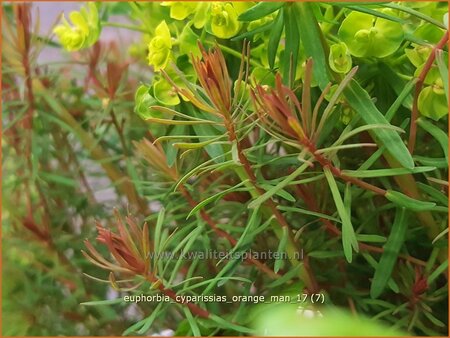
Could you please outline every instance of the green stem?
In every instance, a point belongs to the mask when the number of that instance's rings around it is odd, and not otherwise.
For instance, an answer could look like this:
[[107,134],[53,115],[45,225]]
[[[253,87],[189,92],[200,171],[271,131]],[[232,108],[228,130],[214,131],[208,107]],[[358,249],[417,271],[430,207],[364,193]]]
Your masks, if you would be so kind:
[[101,25],[104,27],[111,27],[122,28],[134,31],[143,32],[143,33],[152,34],[152,32],[151,32],[145,28],[143,28],[139,26],[132,25],[119,23],[115,22],[101,22]]
[[[228,47],[220,44],[216,42],[208,41],[204,41],[204,43],[212,46],[216,45],[223,51],[227,53],[240,59],[242,58],[242,54],[239,52],[235,51],[235,50]],[[254,60],[250,59],[249,62],[252,66],[264,68],[264,66],[260,63]]]

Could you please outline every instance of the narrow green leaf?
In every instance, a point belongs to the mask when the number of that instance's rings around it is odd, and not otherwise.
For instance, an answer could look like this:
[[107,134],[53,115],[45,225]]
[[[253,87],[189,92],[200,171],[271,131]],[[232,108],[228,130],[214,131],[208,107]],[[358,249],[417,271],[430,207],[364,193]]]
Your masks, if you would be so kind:
[[272,28],[270,33],[268,45],[268,60],[270,68],[273,69],[274,67],[276,56],[280,42],[281,37],[283,29],[284,17],[284,11],[280,10],[275,20]]
[[[357,71],[359,67],[354,67],[344,78],[339,84],[332,97],[328,100],[328,104],[324,110],[321,118],[315,133],[319,133],[315,137],[319,136],[319,140],[316,145],[320,145],[323,141],[329,134],[332,130],[334,125],[339,119],[339,114],[331,114],[335,111],[335,107],[341,97],[341,95],[345,88],[350,82]],[[330,113],[332,118],[335,117],[330,122]]]
[[[221,163],[212,170],[212,172],[217,171],[222,171],[226,169],[238,167],[242,165],[241,163],[236,163],[235,161],[231,160]],[[209,168],[208,170],[210,170]]]
[[250,8],[240,15],[239,14],[238,20],[243,21],[252,21],[257,20],[265,16],[274,12],[284,6],[286,4],[283,2],[259,2],[254,6]]
[[97,301],[93,301],[80,303],[80,305],[87,306],[97,306],[108,305],[119,304],[124,303],[123,298],[119,298],[115,299],[105,300]]
[[130,327],[126,330],[124,331],[122,335],[126,336],[127,335],[135,332],[142,335],[146,333],[150,328],[156,318],[159,314],[162,307],[164,303],[160,302],[152,312],[151,315],[138,322]]
[[[203,224],[198,226],[187,236],[186,236],[174,250],[174,252],[176,252],[184,245],[183,249],[181,251],[181,257],[187,253],[194,243],[198,238],[204,227]],[[173,268],[172,273],[169,279],[168,284],[172,284],[176,277],[182,264],[185,263],[184,259],[180,258],[179,258]],[[186,243],[185,245],[183,244]]]
[[[224,152],[223,148],[221,144],[209,144],[204,147],[206,151],[210,157],[210,158],[214,158],[214,162],[219,163],[224,162],[224,158],[221,157],[222,154],[224,157]],[[212,135],[219,136],[223,136],[222,132],[217,130],[214,126],[210,125],[194,125],[193,128],[196,135],[203,136]]]
[[[295,202],[296,200],[296,198],[290,194],[290,193],[283,189],[281,189],[277,191],[276,194],[277,195],[291,202]],[[274,187],[273,186],[268,184],[260,184],[260,185],[263,189],[267,191]]]
[[377,145],[373,143],[356,143],[354,144],[350,144],[344,145],[334,146],[323,148],[317,150],[316,153],[320,154],[323,153],[330,153],[334,154],[341,150],[358,148],[369,147],[377,147]]
[[408,99],[408,100],[412,100],[411,97],[411,92],[415,85],[417,81],[417,79],[413,79],[410,81],[405,85],[400,93],[394,102],[388,110],[385,115],[386,119],[389,123],[396,114],[398,110],[404,102]]
[[[209,164],[215,161],[217,162],[224,157],[228,153],[224,153],[214,157],[207,161],[202,163],[196,167],[195,167],[187,173],[182,177],[181,177],[177,183],[174,188],[174,190],[178,189],[179,185],[184,183],[185,182],[191,177],[197,174]],[[219,162],[218,165],[222,165]],[[209,144],[207,147],[210,146]]]
[[198,125],[202,124],[213,125],[217,125],[221,124],[213,121],[203,120],[174,120],[157,118],[149,117],[151,118],[146,118],[145,121],[153,122],[155,123],[169,125]]
[[[391,2],[385,4],[382,6],[386,7],[399,10],[417,17],[432,24],[445,30],[448,28],[443,24],[444,23],[438,21],[431,17],[412,8],[399,4]],[[376,4],[379,5],[381,4]]]
[[414,154],[413,159],[420,164],[422,164],[428,166],[434,166],[439,169],[444,168],[448,168],[448,160],[445,158],[434,158],[416,155],[415,156]]
[[363,178],[381,177],[392,176],[415,174],[427,172],[431,171],[436,170],[436,167],[424,166],[422,167],[416,167],[413,169],[399,168],[385,169],[363,170],[354,170],[356,171],[348,170],[344,170],[342,171],[344,174],[352,177]]
[[349,217],[351,218],[351,208],[352,198],[351,183],[346,183],[344,193],[344,206]]
[[224,260],[230,257],[232,258],[228,262],[222,269],[210,282],[207,288],[203,292],[203,294],[208,294],[214,287],[217,284],[219,287],[225,284],[231,278],[222,278],[225,277],[231,277],[234,272],[238,266],[242,263],[242,259],[238,259],[234,253],[238,250],[245,251],[252,245],[251,241],[246,241],[248,237],[247,234],[261,222],[261,215],[259,212],[259,208],[253,210],[244,231],[238,241],[231,251],[223,258],[219,260],[218,265]]
[[[400,101],[400,105],[408,109],[412,109],[413,101],[413,96],[411,92],[417,82],[417,78],[414,78],[409,81],[407,81],[399,76],[396,70],[384,63],[380,63],[378,71],[386,83],[394,90],[397,95],[397,98],[393,105],[397,105],[398,104],[397,100]],[[392,106],[387,110],[391,112],[385,114],[387,120],[390,121],[394,116],[395,112],[391,111]]]
[[313,76],[322,90],[326,87],[330,80],[329,75],[329,66],[326,54],[324,48],[325,41],[323,37],[322,32],[313,11],[311,7],[312,4],[307,2],[298,2],[294,5],[297,10],[293,13],[298,13],[298,18],[294,16],[294,18],[298,25],[301,39],[307,57],[311,57],[313,60]]
[[[448,76],[448,68],[444,56],[446,54],[445,52],[441,50],[437,50],[436,53],[436,63],[437,63],[440,74],[443,84],[445,92],[445,94],[447,98],[447,102],[449,102],[448,91],[449,91]],[[448,58],[448,53],[447,55],[447,60]]]
[[405,208],[398,208],[396,214],[389,237],[384,247],[384,251],[376,268],[370,291],[371,298],[376,298],[380,296],[391,276],[391,274],[397,260],[398,255],[403,244],[405,238],[407,227],[408,227],[407,222],[406,212]]
[[162,232],[162,228],[165,216],[165,211],[164,207],[161,207],[161,209],[159,211],[157,220],[155,228],[154,237],[154,249],[155,253],[159,253],[161,233]]
[[274,288],[278,286],[283,285],[290,280],[295,277],[298,276],[299,270],[301,266],[301,264],[298,264],[298,265],[291,267],[291,269],[286,273],[282,275],[283,276],[279,278],[272,282],[265,286],[268,288]]
[[189,309],[185,306],[183,306],[183,311],[190,326],[192,331],[193,336],[198,337],[202,336],[201,335],[201,333],[196,321],[192,315],[192,314]]
[[249,31],[243,33],[230,39],[232,41],[237,41],[250,38],[256,34],[264,32],[272,28],[273,24],[273,22],[269,22],[265,24],[256,28],[256,29]]
[[309,255],[306,256],[318,259],[322,259],[333,258],[342,257],[343,253],[342,251],[328,251],[316,250],[318,251],[313,251],[307,254]]
[[346,259],[350,264],[352,261],[352,247],[357,252],[359,248],[355,233],[351,221],[350,216],[348,213],[341,196],[337,185],[333,175],[328,167],[325,167],[324,170],[325,176],[327,180],[339,215],[342,221],[342,238],[344,253]]
[[218,326],[223,328],[228,329],[246,334],[250,335],[254,335],[255,331],[245,327],[229,322],[221,317],[213,314],[211,316],[210,314],[210,319],[215,322]]
[[303,172],[309,167],[309,163],[304,163],[303,165],[298,168],[292,173],[289,175],[282,181],[265,193],[254,200],[250,203],[249,202],[248,208],[254,208],[265,202],[265,201],[269,199],[275,194],[285,187],[299,175]]
[[376,243],[382,243],[386,242],[386,237],[377,235],[365,234],[357,234],[356,237],[358,241],[362,242],[366,242],[371,243],[369,242]]
[[247,183],[250,180],[245,180],[236,185],[225,190],[215,194],[207,198],[196,205],[190,212],[186,218],[187,219],[197,212],[198,211],[207,205],[221,198],[230,192],[234,191],[241,186]]
[[[235,245],[229,253],[230,257],[231,256],[238,250],[242,250],[246,247],[244,246],[251,244],[252,239],[254,235],[253,234],[250,236],[250,240],[248,240],[248,238],[247,234],[261,223],[261,215],[259,212],[259,208],[257,208],[252,211],[251,215],[248,220],[247,224],[242,234]],[[225,258],[220,259],[217,264],[219,264],[227,257],[223,257]],[[226,282],[226,280],[223,281]]]
[[[395,22],[397,22],[402,24],[406,23],[404,22],[406,21],[398,17],[390,15],[380,11],[377,11],[367,7],[350,5],[346,5],[345,7],[352,10],[371,15],[388,20]],[[339,2],[335,5],[339,6]]]
[[[173,140],[169,140],[169,142],[165,143],[163,146],[164,152],[166,155],[166,160],[169,167],[173,166],[177,160],[178,150],[179,149],[173,146],[174,142]],[[169,128],[169,135],[180,135],[184,134],[188,126],[177,125]]]
[[445,236],[449,232],[449,228],[447,228],[444,230],[435,237],[432,242],[433,245],[439,240]]
[[[183,292],[186,292],[200,287],[204,285],[208,285],[213,280],[209,279],[211,280],[205,280],[201,282],[183,288]],[[222,277],[217,279],[222,279],[233,280],[246,283],[251,284],[254,282],[250,280],[245,278],[239,277]]]
[[194,143],[186,142],[177,142],[173,143],[173,147],[183,149],[199,149],[204,147],[210,144],[219,144],[221,143],[217,141],[222,137],[219,137],[212,140],[201,142]]
[[[362,255],[372,267],[376,270],[379,263],[368,253],[367,252],[363,252]],[[396,293],[398,293],[399,292],[399,288],[397,284],[393,279],[393,278],[390,277],[387,283],[388,287],[393,291]],[[369,299],[366,301],[371,302],[378,302],[381,300]]]
[[[217,278],[220,277],[231,277],[234,273],[236,269],[242,262],[242,260],[238,259],[232,259],[228,261],[228,262],[222,270],[216,276]],[[223,286],[224,284],[228,282],[228,279],[224,278],[220,278],[222,279],[217,279],[217,285],[219,287]],[[206,290],[205,288],[205,293],[211,291],[211,287],[215,285],[216,284],[210,284],[208,288]]]
[[446,260],[433,271],[428,278],[427,282],[429,283],[427,284],[431,284],[438,276],[448,270],[448,260]]
[[262,224],[253,231],[251,232],[250,236],[254,237],[253,238],[260,233],[261,233],[267,229],[272,223],[272,221],[275,217],[276,216],[272,215]]
[[42,179],[46,181],[68,186],[73,187],[77,185],[77,181],[72,178],[67,177],[53,173],[50,173],[41,171],[37,174]]
[[346,140],[358,134],[359,133],[369,130],[378,129],[388,129],[396,131],[400,133],[406,132],[402,129],[398,127],[390,125],[382,124],[370,124],[368,125],[364,125],[356,128],[348,132],[344,133],[339,137],[337,141],[332,144],[335,145],[339,145],[343,143]]
[[388,200],[394,203],[399,206],[415,211],[421,211],[432,210],[436,205],[436,203],[417,200],[407,196],[399,192],[391,190],[388,190],[385,196]]
[[322,213],[310,211],[311,210],[304,209],[297,207],[293,207],[280,205],[276,208],[283,211],[293,212],[314,216],[321,218],[327,219],[332,221],[340,223],[342,221],[339,219]]
[[239,157],[239,153],[236,141],[233,141],[231,149],[232,160],[237,164],[241,163]]
[[296,21],[297,19],[293,9],[294,7],[292,5],[284,7],[285,39],[285,47],[283,61],[283,80],[286,85],[290,84],[291,80],[290,75],[295,76],[296,72],[300,43],[300,37]]
[[448,206],[448,196],[443,193],[437,189],[421,182],[417,182],[417,187],[418,185],[419,189],[426,193],[435,200],[445,206]]
[[274,271],[276,274],[280,270],[283,265],[284,261],[281,257],[282,257],[285,251],[288,240],[289,234],[289,230],[287,227],[283,227],[282,230],[282,237],[281,237],[277,251],[278,254],[274,264]]
[[[350,105],[367,124],[390,124],[376,107],[365,90],[353,79],[344,90],[344,94]],[[400,136],[395,131],[387,129],[376,129],[372,132],[376,135],[376,141],[384,145],[389,153],[394,156],[403,167],[410,169],[414,168],[414,162],[409,152]]]
[[445,328],[446,326],[446,324],[445,324],[434,316],[433,315],[433,314],[427,311],[423,311],[424,315],[435,325],[439,327]]

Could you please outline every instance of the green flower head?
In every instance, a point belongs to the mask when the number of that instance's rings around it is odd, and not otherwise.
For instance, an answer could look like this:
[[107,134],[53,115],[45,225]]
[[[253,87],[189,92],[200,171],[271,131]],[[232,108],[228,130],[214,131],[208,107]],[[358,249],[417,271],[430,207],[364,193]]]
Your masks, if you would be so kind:
[[402,25],[398,23],[363,13],[357,12],[351,12],[343,21],[338,33],[341,40],[346,43],[351,54],[357,57],[376,57],[381,58],[392,54],[398,49],[403,40],[404,35]]
[[341,43],[334,44],[330,47],[329,62],[331,69],[337,73],[345,73],[349,72],[352,66],[352,59],[347,47],[346,43],[341,42]]
[[213,34],[219,38],[225,39],[230,38],[236,35],[239,31],[242,25],[238,20],[238,16],[239,14],[233,4],[229,3],[213,2],[211,5],[211,30]]
[[159,71],[167,66],[170,58],[171,54],[172,45],[170,32],[168,27],[165,21],[163,21],[155,28],[155,37],[152,38],[149,44],[148,63],[153,66],[155,71]]
[[162,113],[151,108],[153,106],[157,105],[158,102],[153,96],[149,86],[145,85],[141,85],[137,90],[135,94],[135,106],[134,111],[143,119],[145,119],[153,117],[160,118],[162,117]]
[[180,2],[165,1],[161,3],[162,6],[166,6],[170,7],[170,16],[172,19],[179,20],[184,20],[190,15],[195,12],[196,9],[198,4],[197,2],[184,2],[186,1]]
[[430,46],[416,45],[413,44],[414,48],[412,49],[405,49],[405,53],[407,57],[415,67],[419,67],[423,65],[426,61],[431,53],[432,49]]
[[177,20],[184,20],[189,17],[195,28],[200,29],[204,27],[206,20],[209,7],[209,2],[193,2],[181,1],[179,2],[165,1],[160,4],[164,6],[170,7],[170,18]]
[[69,16],[72,26],[63,15],[62,22],[63,23],[56,26],[53,31],[57,36],[64,48],[69,51],[75,51],[92,46],[99,38],[101,28],[98,16],[98,11],[95,3],[89,2],[86,7],[88,8],[82,7],[79,12],[75,11],[71,12]]
[[154,96],[158,103],[167,106],[174,106],[179,104],[180,100],[178,94],[171,83],[163,77],[155,80],[153,84]]
[[418,107],[421,114],[422,115],[437,121],[443,117],[448,115],[448,103],[441,79],[437,79],[435,83],[422,89],[419,95],[418,100]]

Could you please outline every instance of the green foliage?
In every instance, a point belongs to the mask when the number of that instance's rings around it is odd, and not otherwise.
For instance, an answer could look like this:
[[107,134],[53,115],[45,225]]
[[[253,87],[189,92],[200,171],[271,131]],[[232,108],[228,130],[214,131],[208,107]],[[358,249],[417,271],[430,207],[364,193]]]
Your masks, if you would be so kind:
[[370,294],[372,298],[378,298],[383,291],[391,275],[400,251],[404,241],[408,225],[408,221],[405,217],[406,213],[404,207],[396,210],[397,211],[390,235],[384,247],[384,251],[376,268],[374,277],[371,285]]
[[[374,2],[108,2],[82,4],[53,28],[54,36],[42,36],[37,15],[27,4],[4,4],[2,57],[3,245],[3,334],[12,336],[41,335],[160,335],[168,332],[188,336],[301,335],[409,335],[432,336],[445,335],[448,324],[448,244],[448,67],[446,2]],[[125,39],[105,43],[106,26],[110,32],[128,34]],[[57,62],[45,58],[49,51],[58,52]],[[50,5],[41,3],[41,13]]]

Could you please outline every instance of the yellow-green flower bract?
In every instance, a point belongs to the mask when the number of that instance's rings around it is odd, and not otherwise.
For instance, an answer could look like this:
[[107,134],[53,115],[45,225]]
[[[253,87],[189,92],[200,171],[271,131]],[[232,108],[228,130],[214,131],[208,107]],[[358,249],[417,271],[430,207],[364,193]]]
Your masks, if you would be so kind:
[[92,46],[99,38],[101,28],[98,16],[98,11],[96,6],[94,3],[88,2],[87,7],[82,7],[79,12],[75,11],[71,12],[69,16],[72,26],[63,15],[62,19],[62,23],[56,26],[53,31],[57,36],[64,48],[69,51],[75,51]]
[[329,60],[329,64],[332,70],[338,73],[345,73],[349,72],[352,66],[352,59],[349,52],[346,44],[342,42],[335,44],[331,45],[330,49]]
[[194,13],[198,4],[197,2],[192,2],[172,1],[165,1],[161,3],[162,6],[166,6],[170,7],[170,17],[176,20],[183,20],[187,18],[190,14]]
[[375,57],[382,58],[391,55],[399,48],[403,40],[404,34],[402,25],[396,22],[363,13],[355,12],[351,12],[343,21],[338,32],[339,38],[346,43],[349,51],[353,56],[360,57]]
[[196,29],[200,29],[204,27],[207,18],[207,14],[209,10],[210,4],[209,2],[204,2],[170,1],[165,1],[160,4],[164,6],[170,7],[170,18],[177,20],[184,20],[189,17],[191,17],[191,21]]
[[211,4],[211,30],[213,34],[219,38],[225,39],[230,38],[236,35],[241,28],[241,24],[238,20],[238,13],[234,7],[231,3],[224,3],[216,2]]
[[148,63],[153,66],[155,71],[159,71],[167,66],[170,58],[171,54],[172,45],[170,32],[166,22],[162,21],[155,29],[155,37],[151,40],[149,44]]

